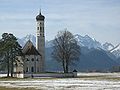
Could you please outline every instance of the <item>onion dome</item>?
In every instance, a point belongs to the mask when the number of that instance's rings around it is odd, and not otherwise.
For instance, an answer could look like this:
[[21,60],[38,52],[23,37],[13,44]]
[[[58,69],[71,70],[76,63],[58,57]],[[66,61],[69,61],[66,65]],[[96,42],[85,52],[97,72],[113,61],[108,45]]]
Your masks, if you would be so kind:
[[39,15],[36,16],[36,19],[37,21],[42,20],[44,21],[45,18],[41,13],[40,11]]

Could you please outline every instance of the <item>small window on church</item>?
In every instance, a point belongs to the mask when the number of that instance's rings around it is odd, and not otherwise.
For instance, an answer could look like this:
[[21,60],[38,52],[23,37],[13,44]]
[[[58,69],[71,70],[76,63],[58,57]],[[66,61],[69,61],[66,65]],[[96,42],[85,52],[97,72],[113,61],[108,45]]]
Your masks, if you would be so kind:
[[27,66],[26,71],[27,73],[29,70]]
[[31,72],[34,72],[34,67],[31,67]]
[[37,30],[39,30],[39,27],[37,27]]
[[39,67],[37,67],[37,72],[39,72]]
[[34,61],[33,57],[31,60],[32,61]]
[[35,61],[40,61],[38,59]]
[[26,60],[27,61],[29,61],[28,57]]

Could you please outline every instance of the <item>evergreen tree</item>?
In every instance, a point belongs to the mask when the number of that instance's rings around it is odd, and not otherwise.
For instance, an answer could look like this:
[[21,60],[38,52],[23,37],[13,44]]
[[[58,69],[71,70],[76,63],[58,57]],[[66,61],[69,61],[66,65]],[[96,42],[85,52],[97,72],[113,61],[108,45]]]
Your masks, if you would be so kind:
[[11,77],[13,77],[13,75],[14,63],[17,61],[16,56],[20,56],[18,55],[22,54],[22,49],[20,48],[22,48],[17,41],[17,38],[12,34],[8,33],[4,33],[3,35],[2,33],[2,39],[0,40],[1,42],[0,43],[1,47],[0,45],[0,50],[2,55],[3,61],[2,63],[5,65],[2,65],[7,67],[7,75],[9,78],[9,73],[11,73]]

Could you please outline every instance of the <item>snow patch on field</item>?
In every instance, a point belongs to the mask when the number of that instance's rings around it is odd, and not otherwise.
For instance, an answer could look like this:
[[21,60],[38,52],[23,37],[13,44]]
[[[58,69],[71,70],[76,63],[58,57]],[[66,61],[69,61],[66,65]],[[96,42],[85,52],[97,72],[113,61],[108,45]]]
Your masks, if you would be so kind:
[[[91,80],[86,80],[82,78],[58,78],[56,79],[27,79],[23,80],[9,81],[0,81],[0,86],[13,87],[22,88],[31,87],[36,89],[49,90],[120,90],[120,81],[110,80],[105,80],[103,79],[99,80],[95,79]],[[113,78],[120,76],[120,73],[79,73],[79,76],[96,76],[94,75],[98,76],[102,75],[111,77],[115,77]]]
[[120,77],[120,73],[78,73],[77,76],[101,76],[114,77]]
[[104,89],[108,90],[106,89],[112,90],[112,89],[116,90],[120,90],[120,82],[107,81],[103,80],[105,81],[90,80],[82,80],[78,78],[72,78],[70,79],[61,79],[53,80],[55,79],[51,80],[42,80],[26,81],[0,81],[0,86],[15,87],[21,88],[32,87],[38,89],[49,90],[47,89],[52,90],[64,90],[62,89],[67,90],[67,89],[71,90],[82,90],[80,89],[87,90],[93,90],[102,89],[106,90]]

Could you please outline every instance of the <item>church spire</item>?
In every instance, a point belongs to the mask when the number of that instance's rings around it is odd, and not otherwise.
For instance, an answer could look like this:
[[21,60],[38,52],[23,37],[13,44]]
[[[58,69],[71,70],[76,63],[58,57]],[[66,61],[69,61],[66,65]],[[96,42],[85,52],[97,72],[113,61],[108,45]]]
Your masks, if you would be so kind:
[[41,14],[41,9],[40,7],[39,14],[40,16]]

